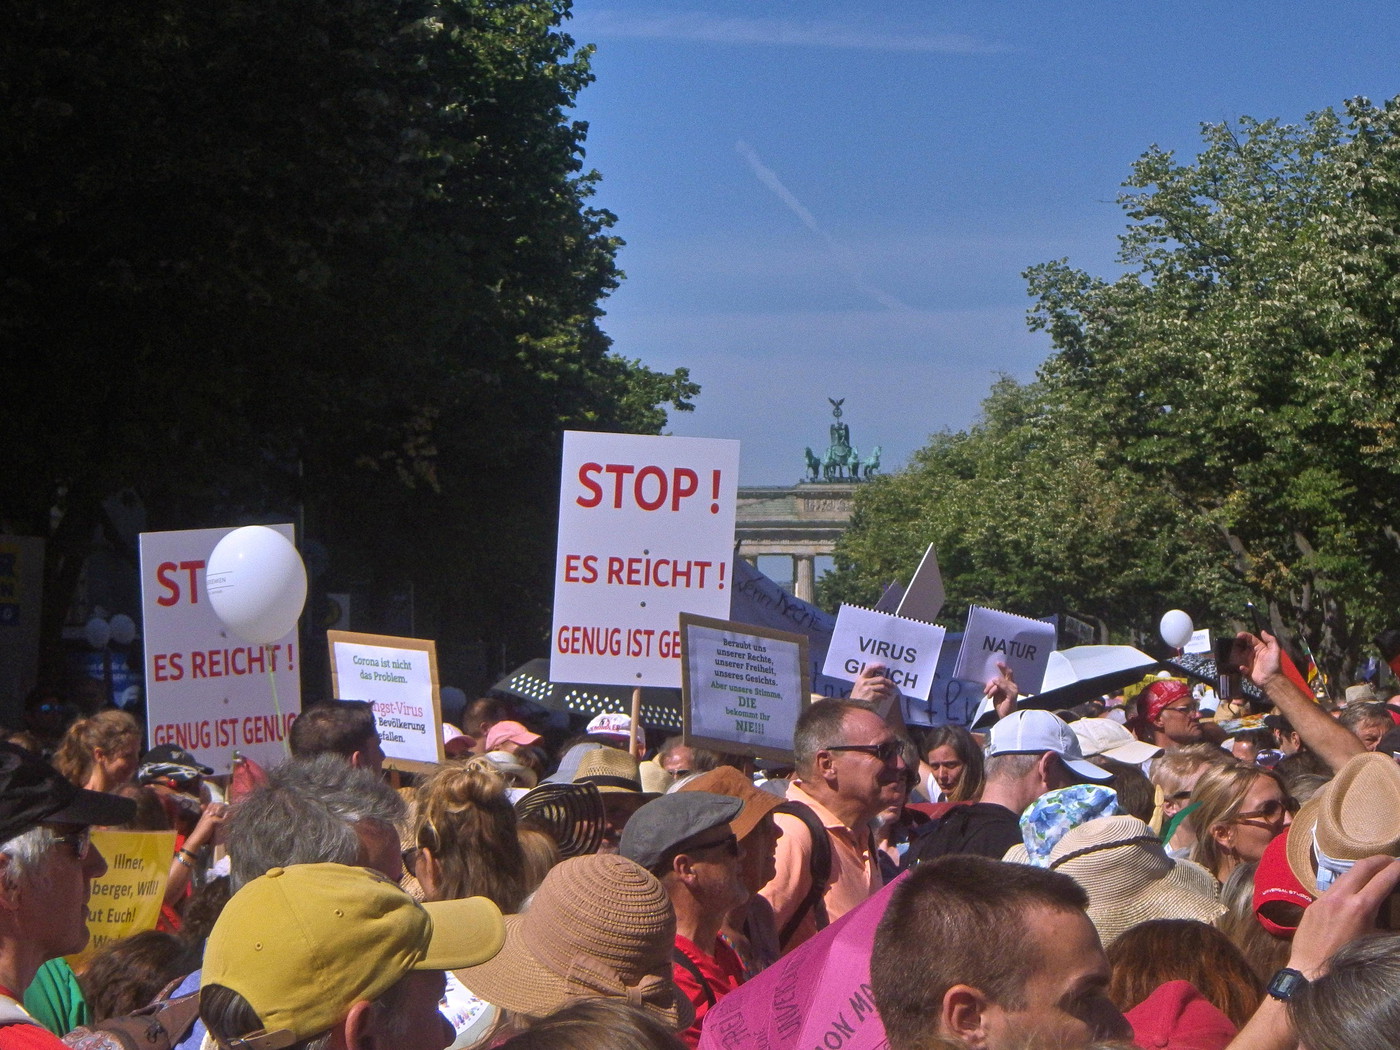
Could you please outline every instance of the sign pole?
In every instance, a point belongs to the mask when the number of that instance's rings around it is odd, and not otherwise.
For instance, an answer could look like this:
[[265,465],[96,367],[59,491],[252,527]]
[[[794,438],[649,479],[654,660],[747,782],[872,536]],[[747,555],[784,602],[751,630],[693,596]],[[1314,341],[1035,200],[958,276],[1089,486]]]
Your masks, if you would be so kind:
[[641,687],[634,687],[632,692],[631,709],[631,753],[640,761],[644,751],[640,717],[641,719],[641,700],[642,692]]

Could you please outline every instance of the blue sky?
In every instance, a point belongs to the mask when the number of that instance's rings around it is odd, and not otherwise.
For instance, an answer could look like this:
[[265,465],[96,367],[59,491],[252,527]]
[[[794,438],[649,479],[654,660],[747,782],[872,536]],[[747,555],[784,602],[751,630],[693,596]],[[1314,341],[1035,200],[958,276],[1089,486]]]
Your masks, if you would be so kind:
[[897,469],[934,431],[967,428],[998,372],[1027,381],[1050,350],[1046,337],[1027,331],[1024,268],[1060,257],[1100,275],[1112,275],[1124,215],[1114,202],[1133,160],[1154,143],[1189,158],[1199,150],[1199,124],[1249,116],[1293,121],[1359,94],[1380,101],[1400,92],[1400,10],[1391,3],[1106,3],[765,0],[576,0],[568,33],[596,46],[594,83],[581,94],[576,116],[589,122],[587,163],[603,174],[596,203],[617,213],[626,281],[607,302],[603,325],[618,352],[664,370],[686,365],[704,389],[694,414],[672,414],[672,433],[742,440],[742,484],[790,484],[801,476],[803,446],[825,447],[831,397],[840,397],[857,448],[883,445],[883,466]]

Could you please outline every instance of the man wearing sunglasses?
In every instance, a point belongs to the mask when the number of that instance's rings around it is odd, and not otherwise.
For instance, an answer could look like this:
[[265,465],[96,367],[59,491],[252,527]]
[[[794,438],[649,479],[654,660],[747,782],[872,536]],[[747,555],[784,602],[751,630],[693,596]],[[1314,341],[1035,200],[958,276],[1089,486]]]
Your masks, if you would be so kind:
[[88,942],[87,909],[91,881],[106,872],[106,861],[90,838],[90,826],[126,823],[135,816],[136,802],[127,798],[76,788],[35,754],[13,745],[0,743],[0,1050],[60,1050],[65,1044],[41,1027],[21,1006],[22,996],[43,961],[80,951]]
[[[814,842],[812,824],[791,812],[777,811],[774,815],[782,834],[776,847],[776,876],[760,891],[773,907],[784,951],[795,947],[875,893],[883,885],[869,824],[883,809],[903,801],[906,775],[917,759],[911,745],[899,737],[868,703],[828,698],[811,704],[798,719],[794,736],[795,777],[785,793],[789,806],[800,804],[811,810],[825,833],[825,843]],[[817,885],[813,877],[814,859],[824,847],[829,860],[825,887]]]
[[618,853],[647,869],[661,882],[671,901],[677,919],[672,979],[695,1007],[695,1022],[679,1035],[691,1047],[698,1045],[702,1021],[709,1008],[742,981],[743,967],[736,953],[718,936],[726,914],[748,902],[750,893],[742,878],[741,851],[732,821],[739,816],[744,804],[738,797],[701,791],[680,791],[664,795],[640,807],[629,821],[621,837]]

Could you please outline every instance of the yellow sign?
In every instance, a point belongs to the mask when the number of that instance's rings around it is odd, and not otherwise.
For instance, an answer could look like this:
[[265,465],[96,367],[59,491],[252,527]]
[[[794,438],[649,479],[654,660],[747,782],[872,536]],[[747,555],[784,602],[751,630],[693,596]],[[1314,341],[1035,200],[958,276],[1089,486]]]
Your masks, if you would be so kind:
[[69,960],[76,971],[98,950],[112,942],[155,927],[159,918],[174,850],[175,836],[174,831],[151,831],[145,832],[94,830],[92,841],[106,859],[107,871],[101,878],[92,880],[88,911],[89,944],[83,952]]

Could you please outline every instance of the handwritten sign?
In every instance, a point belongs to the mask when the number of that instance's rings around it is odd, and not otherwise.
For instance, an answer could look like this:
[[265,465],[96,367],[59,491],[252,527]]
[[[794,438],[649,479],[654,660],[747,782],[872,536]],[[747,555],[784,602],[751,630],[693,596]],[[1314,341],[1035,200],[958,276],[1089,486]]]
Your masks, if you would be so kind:
[[334,693],[338,699],[371,702],[387,765],[398,768],[421,769],[444,761],[439,684],[434,641],[336,631],[327,631]]
[[977,681],[985,681],[996,676],[998,661],[1008,665],[1021,692],[1027,694],[1040,693],[1051,653],[1055,648],[1056,634],[1054,624],[974,605],[970,609],[954,674],[956,678]]
[[684,674],[682,680],[682,707],[684,734],[687,743],[726,752],[784,761],[791,757],[796,722],[807,701],[810,690],[805,636],[687,614],[679,617]]
[[564,435],[550,671],[555,680],[616,685],[676,687],[682,682],[679,613],[721,617],[729,612],[739,449],[737,441],[574,432]]
[[[272,765],[286,757],[285,734],[300,708],[300,676],[297,637],[294,630],[271,646],[248,645],[228,632],[209,603],[205,582],[206,563],[215,546],[232,528],[140,534],[139,544],[142,586],[143,632],[150,746],[175,743],[217,770],[230,770],[235,749],[262,765]],[[271,526],[292,541],[295,529],[287,524]]]
[[843,603],[840,609],[824,669],[825,674],[854,681],[865,665],[877,663],[886,667],[886,674],[902,694],[926,700],[932,687],[938,656],[946,631],[941,627]]
[[738,559],[734,566],[734,583],[729,616],[729,620],[751,627],[755,626],[801,634],[807,639],[808,666],[811,692],[827,697],[848,696],[851,682],[826,676],[822,672],[836,618],[816,606],[790,595],[777,584],[743,559]]
[[144,832],[95,830],[91,834],[92,842],[107,860],[107,870],[103,876],[92,880],[89,898],[87,925],[91,938],[85,949],[69,961],[77,961],[76,969],[106,944],[154,928],[159,918],[175,847],[175,833],[171,831]]

